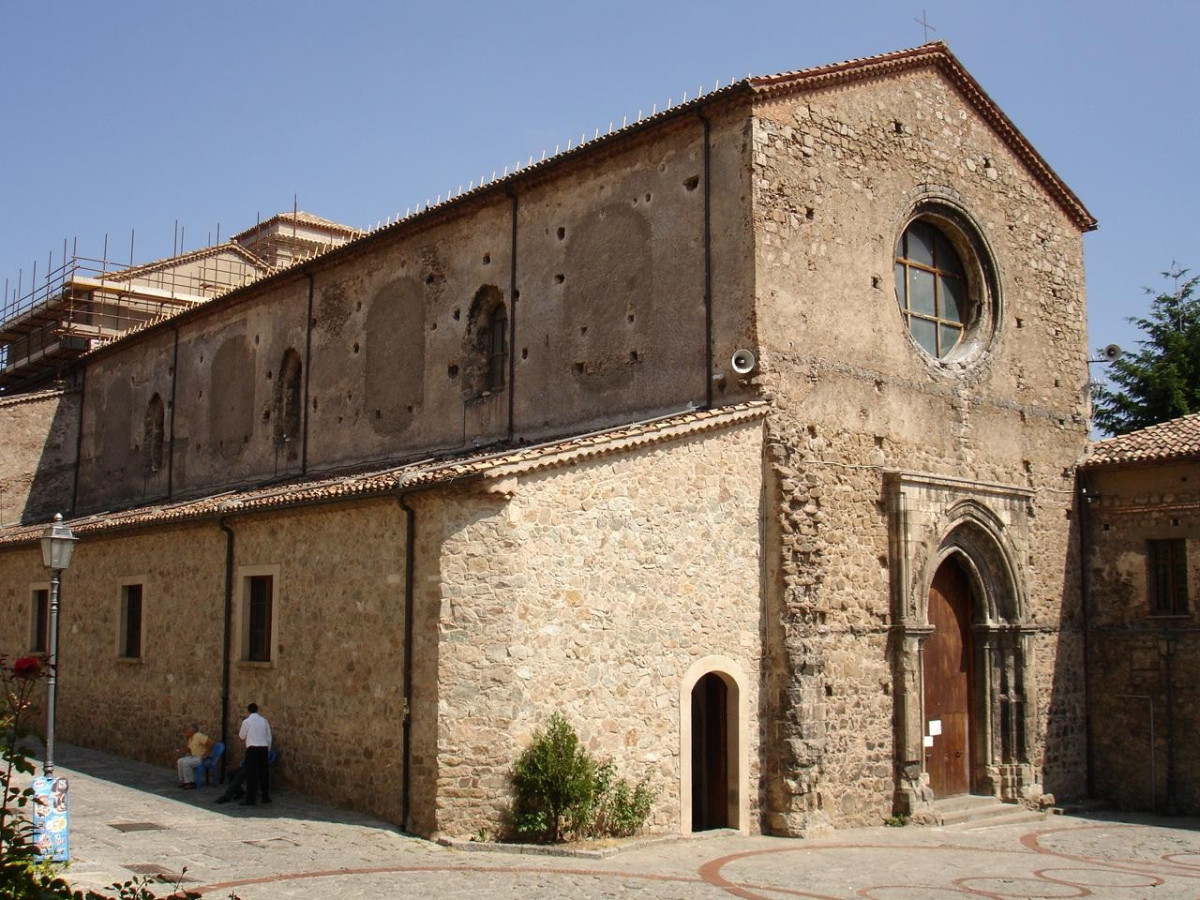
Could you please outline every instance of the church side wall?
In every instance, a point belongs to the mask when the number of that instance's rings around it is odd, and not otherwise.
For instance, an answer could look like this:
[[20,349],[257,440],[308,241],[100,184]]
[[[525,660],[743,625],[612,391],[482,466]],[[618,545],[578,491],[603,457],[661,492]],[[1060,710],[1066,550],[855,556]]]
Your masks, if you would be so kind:
[[435,219],[425,228],[375,242],[369,250],[334,265],[319,268],[315,274],[311,394],[307,409],[311,468],[319,468],[493,442],[507,433],[508,393],[503,390],[482,396],[479,384],[473,385],[467,350],[471,335],[486,327],[486,310],[476,304],[476,298],[490,293],[510,308],[511,252],[511,209],[506,197],[477,202],[461,214]]
[[[1077,567],[1071,545],[1072,468],[1086,441],[1086,355],[1082,255],[1079,231],[954,88],[930,71],[762,103],[754,132],[756,289],[764,361],[759,380],[776,405],[769,439],[775,489],[769,519],[783,556],[770,588],[776,666],[769,672],[767,707],[783,724],[767,776],[772,829],[799,834],[828,821],[836,825],[877,824],[892,812],[898,773],[893,712],[907,686],[894,680],[892,569],[901,563],[891,550],[882,475],[893,469],[1032,490],[1037,499],[1017,544],[1029,548],[1015,561],[1028,607],[1022,614],[1033,648],[1028,696],[1038,709],[1028,759],[1047,789],[1073,796],[1083,792],[1084,748]],[[910,215],[924,201],[962,209],[979,231],[993,264],[999,297],[958,358],[936,362],[914,344],[898,306],[892,273],[894,246]]]
[[580,420],[609,424],[627,417],[630,410],[673,411],[704,398],[709,375],[705,357],[704,135],[698,120],[666,130],[597,166],[574,168],[558,178],[535,184],[518,199],[518,289],[516,350],[516,416],[522,433],[559,433]]
[[235,662],[231,690],[231,731],[235,734],[248,702],[257,702],[270,720],[280,748],[282,774],[296,789],[334,804],[347,806],[401,824],[404,639],[404,614],[406,525],[404,511],[391,498],[354,506],[301,509],[234,522],[237,577],[259,571],[276,571],[275,657],[270,664]]
[[5,525],[49,519],[56,512],[69,513],[74,480],[79,410],[79,393],[55,391],[23,397],[8,398],[0,402],[0,431],[4,436],[4,452],[0,456],[0,524]]
[[[174,748],[180,746],[183,728],[191,721],[216,741],[226,736],[231,769],[241,761],[243,745],[236,735],[247,704],[255,701],[270,721],[280,756],[274,774],[283,787],[399,822],[401,816],[404,629],[405,515],[393,499],[345,506],[283,511],[233,520],[233,607],[229,718],[222,728],[222,675],[227,537],[217,521],[185,526],[164,524],[139,532],[83,535],[63,580],[59,648],[58,739],[163,766],[163,787],[175,783]],[[0,552],[0,581],[6,621],[30,623],[30,590],[47,584],[37,545]],[[273,576],[273,652],[271,662],[245,662],[242,647],[247,576],[265,574]],[[122,587],[142,585],[143,626],[141,658],[120,659]],[[29,651],[27,627],[20,635],[6,630],[0,651],[11,658]]]
[[[274,417],[278,415],[276,392],[281,363],[287,350],[304,353],[307,286],[301,278],[275,283],[215,316],[190,319],[175,329],[163,329],[134,339],[119,352],[100,356],[88,366],[85,383],[78,507],[81,511],[127,505],[299,473],[301,448],[296,434],[286,441],[277,440]],[[149,404],[156,394],[164,406],[161,464],[154,465],[149,455],[147,419]]]
[[[215,527],[191,526],[117,537],[97,536],[79,540],[70,567],[62,576],[60,600],[57,733],[58,739],[165,766],[173,764],[184,727],[192,720],[206,733],[219,740],[221,613],[224,591],[224,538]],[[13,606],[12,622],[31,622],[31,589],[48,586],[39,546],[35,545],[0,553],[0,579]],[[142,658],[120,659],[122,586],[131,582],[143,585]],[[5,643],[4,654],[29,653],[29,642]],[[173,769],[164,783],[174,782]]]
[[[1089,581],[1089,650],[1095,794],[1124,808],[1179,815],[1200,814],[1200,631],[1195,624],[1200,592],[1200,491],[1196,487],[1199,465],[1191,463],[1089,468],[1083,474],[1088,493],[1086,574]],[[1152,576],[1148,541],[1184,541],[1188,607],[1177,616],[1152,613]]]
[[[753,269],[749,219],[748,133],[744,106],[714,107],[707,130],[702,119],[679,119],[512,184],[511,193],[487,192],[422,217],[420,229],[404,222],[336,253],[192,311],[174,323],[129,338],[87,362],[78,501],[79,511],[114,508],[315,472],[525,439],[585,431],[705,404],[745,399],[749,389],[728,370],[733,350],[753,344],[754,319],[748,302]],[[148,411],[156,394],[165,406],[162,465],[150,460]],[[298,354],[301,376],[290,392],[283,380],[287,352]],[[712,368],[706,352],[707,300],[711,294]],[[490,335],[494,309],[502,309],[502,340]],[[284,427],[289,397],[294,405],[296,423]]]
[[503,494],[453,493],[429,507],[441,519],[439,719],[438,833],[461,836],[501,828],[510,802],[510,766],[555,711],[564,714],[593,755],[614,759],[621,775],[635,781],[645,775],[656,794],[649,830],[680,831],[682,770],[679,699],[683,677],[697,660],[716,655],[732,661],[744,673],[750,744],[735,754],[744,766],[739,788],[748,794],[749,820],[741,826],[758,830],[759,734],[758,674],[762,663],[759,544],[761,425],[756,423],[538,473],[534,471],[494,485]]
[[82,396],[80,451],[78,483],[78,509],[92,509],[137,502],[147,502],[167,495],[169,472],[168,466],[152,467],[147,446],[146,421],[151,399],[157,394],[164,403],[164,435],[170,427],[174,338],[173,332],[162,332],[144,342],[138,353],[100,359],[89,366]]

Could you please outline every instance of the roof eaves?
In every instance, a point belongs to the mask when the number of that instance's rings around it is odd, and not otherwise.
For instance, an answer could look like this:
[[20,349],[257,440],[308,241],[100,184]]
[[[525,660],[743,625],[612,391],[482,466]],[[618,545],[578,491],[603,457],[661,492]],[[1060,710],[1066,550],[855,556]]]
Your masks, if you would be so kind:
[[0,394],[0,407],[9,407],[60,398],[70,391],[59,387],[27,393],[8,395]]
[[1091,443],[1079,467],[1090,469],[1144,464],[1177,462],[1200,458],[1200,413],[1194,413],[1121,435]]
[[[353,475],[340,475],[298,483],[234,491],[162,506],[147,506],[124,511],[96,513],[69,522],[76,535],[81,537],[143,527],[185,523],[221,517],[318,504],[345,502],[429,488],[474,478],[498,479],[566,465],[581,459],[590,459],[701,433],[734,426],[765,417],[769,407],[761,400],[704,411],[683,413],[526,448],[441,460],[424,460]],[[38,540],[46,524],[0,527],[0,547],[26,544]]]
[[196,250],[141,264],[125,269],[101,273],[100,278],[109,281],[119,281],[137,277],[163,269],[216,255],[223,252],[232,252],[240,256],[246,261],[261,268],[270,269],[263,260],[240,245],[230,242],[225,242]]

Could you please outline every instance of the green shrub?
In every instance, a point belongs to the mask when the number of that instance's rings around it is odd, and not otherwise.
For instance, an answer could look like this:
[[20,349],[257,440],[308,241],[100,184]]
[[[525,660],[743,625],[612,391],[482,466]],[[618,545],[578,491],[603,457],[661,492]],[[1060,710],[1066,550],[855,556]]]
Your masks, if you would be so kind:
[[533,743],[521,754],[513,768],[512,779],[516,792],[513,823],[519,837],[539,841],[560,842],[564,840],[564,826],[568,818],[576,819],[580,809],[588,804],[595,792],[596,767],[585,748],[580,746],[577,734],[561,714],[555,713],[550,719],[546,731],[535,732]]
[[592,817],[585,830],[591,836],[629,837],[635,834],[641,829],[649,815],[655,793],[650,789],[647,778],[643,778],[631,789],[627,780],[623,778],[615,779],[615,765],[611,760],[598,766],[596,784],[596,794]]
[[561,843],[569,838],[618,837],[636,834],[648,817],[654,796],[645,778],[631,789],[625,778],[617,779],[615,765],[611,760],[597,763],[579,742],[578,735],[559,712],[551,716],[546,731],[535,732],[533,742],[517,759],[512,772],[515,800],[512,813],[512,831],[518,840]]

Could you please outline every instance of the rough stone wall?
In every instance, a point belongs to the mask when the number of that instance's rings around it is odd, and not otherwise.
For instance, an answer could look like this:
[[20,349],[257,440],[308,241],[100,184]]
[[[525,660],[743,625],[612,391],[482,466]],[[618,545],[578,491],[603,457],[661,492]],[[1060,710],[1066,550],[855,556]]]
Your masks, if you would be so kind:
[[[135,352],[124,353],[116,357],[102,357],[89,365],[82,400],[77,509],[87,510],[145,502],[166,496],[171,475],[169,462],[156,470],[151,466],[146,445],[146,421],[150,403],[156,394],[163,404],[164,443],[171,433],[174,341],[173,332],[161,332],[140,341]],[[174,454],[181,473],[186,471],[189,453],[185,451]],[[185,436],[194,432],[184,425],[182,435],[176,435],[180,447],[189,446]],[[176,418],[180,426],[188,420],[185,416]]]
[[[59,662],[57,736],[66,741],[161,765],[172,765],[186,724],[191,720],[216,740],[220,732],[220,659],[224,561],[224,539],[214,527],[187,527],[110,538],[95,536],[77,543],[71,566],[62,576],[58,654]],[[16,621],[29,621],[29,587],[47,582],[38,545],[0,553],[0,581],[17,606]],[[131,581],[143,583],[143,657],[139,660],[118,659],[122,584]]]
[[11,660],[30,653],[33,648],[33,627],[32,590],[49,588],[49,576],[42,563],[40,547],[32,546],[26,549],[18,550],[7,549],[0,553],[0,611],[3,615],[4,628],[0,629],[0,654]]
[[0,431],[4,436],[4,448],[0,458],[0,523],[5,525],[49,519],[55,511],[70,511],[77,444],[79,393],[54,391],[0,400]]
[[738,754],[749,764],[740,789],[750,792],[751,827],[757,828],[759,764],[757,675],[761,661],[760,552],[759,547],[761,424],[752,424],[516,478],[497,494],[461,493],[441,500],[440,622],[438,832],[455,835],[497,830],[509,804],[511,763],[553,712],[563,712],[592,753],[614,759],[621,773],[633,780],[647,775],[657,795],[649,826],[652,831],[678,831],[680,824],[681,747],[679,698],[682,676],[695,661],[713,654],[733,659],[747,676],[751,744]]
[[[1086,570],[1089,587],[1089,652],[1095,794],[1124,808],[1190,815],[1200,813],[1200,635],[1195,615],[1200,595],[1200,466],[1192,463],[1085,469],[1083,476],[1089,498],[1085,517],[1087,549]],[[1147,540],[1185,539],[1189,608],[1185,615],[1167,616],[1151,614]]]
[[[1082,685],[1078,672],[1053,664],[1053,650],[1077,646],[1075,569],[1069,538],[1072,470],[1086,440],[1086,340],[1080,231],[952,86],[931,70],[762,102],[754,123],[753,149],[758,321],[763,360],[757,381],[776,406],[769,440],[775,490],[769,521],[779,545],[780,570],[771,583],[768,709],[782,724],[768,776],[772,829],[799,834],[824,825],[874,824],[891,812],[894,731],[885,645],[892,615],[888,585],[889,550],[881,484],[884,471],[895,469],[1033,489],[1038,499],[1023,572],[1032,625],[1042,631],[1035,675],[1043,708],[1030,756],[1052,782],[1081,756]],[[895,242],[916,206],[927,199],[954,205],[972,219],[994,264],[998,295],[965,353],[947,363],[934,360],[914,345],[897,304],[892,273]],[[1046,718],[1053,713],[1059,747],[1046,758]]]
[[[281,755],[275,774],[291,789],[399,822],[402,775],[401,755],[405,539],[404,513],[393,500],[348,506],[281,512],[234,520],[234,581],[229,718],[222,729],[222,658],[227,538],[217,522],[81,538],[62,584],[58,733],[60,740],[171,767],[186,723],[194,722],[215,740],[226,737],[232,766],[242,758],[237,732],[247,703],[256,701],[270,721]],[[274,587],[275,656],[270,663],[243,662],[240,648],[244,568],[278,567]],[[5,622],[30,622],[29,589],[47,582],[38,546],[0,552]],[[142,659],[118,659],[122,585],[143,583]],[[10,656],[28,651],[27,637],[6,630],[0,651]]]
[[405,515],[393,499],[349,506],[296,510],[234,521],[236,571],[244,567],[279,566],[275,587],[276,656],[269,665],[239,661],[235,650],[231,689],[231,732],[235,735],[247,702],[257,702],[270,721],[281,750],[281,773],[299,791],[399,823],[401,805],[404,641]]

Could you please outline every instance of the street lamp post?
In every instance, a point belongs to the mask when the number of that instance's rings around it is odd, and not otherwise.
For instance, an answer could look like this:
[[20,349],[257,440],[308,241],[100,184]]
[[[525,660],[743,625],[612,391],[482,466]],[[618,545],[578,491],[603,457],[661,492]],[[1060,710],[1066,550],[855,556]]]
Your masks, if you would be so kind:
[[60,574],[69,567],[76,538],[60,513],[55,515],[53,523],[45,530],[40,540],[44,564],[51,574],[48,625],[49,665],[47,703],[47,725],[44,767],[44,776],[52,776],[54,766],[53,761],[55,729],[57,676],[57,653]]

